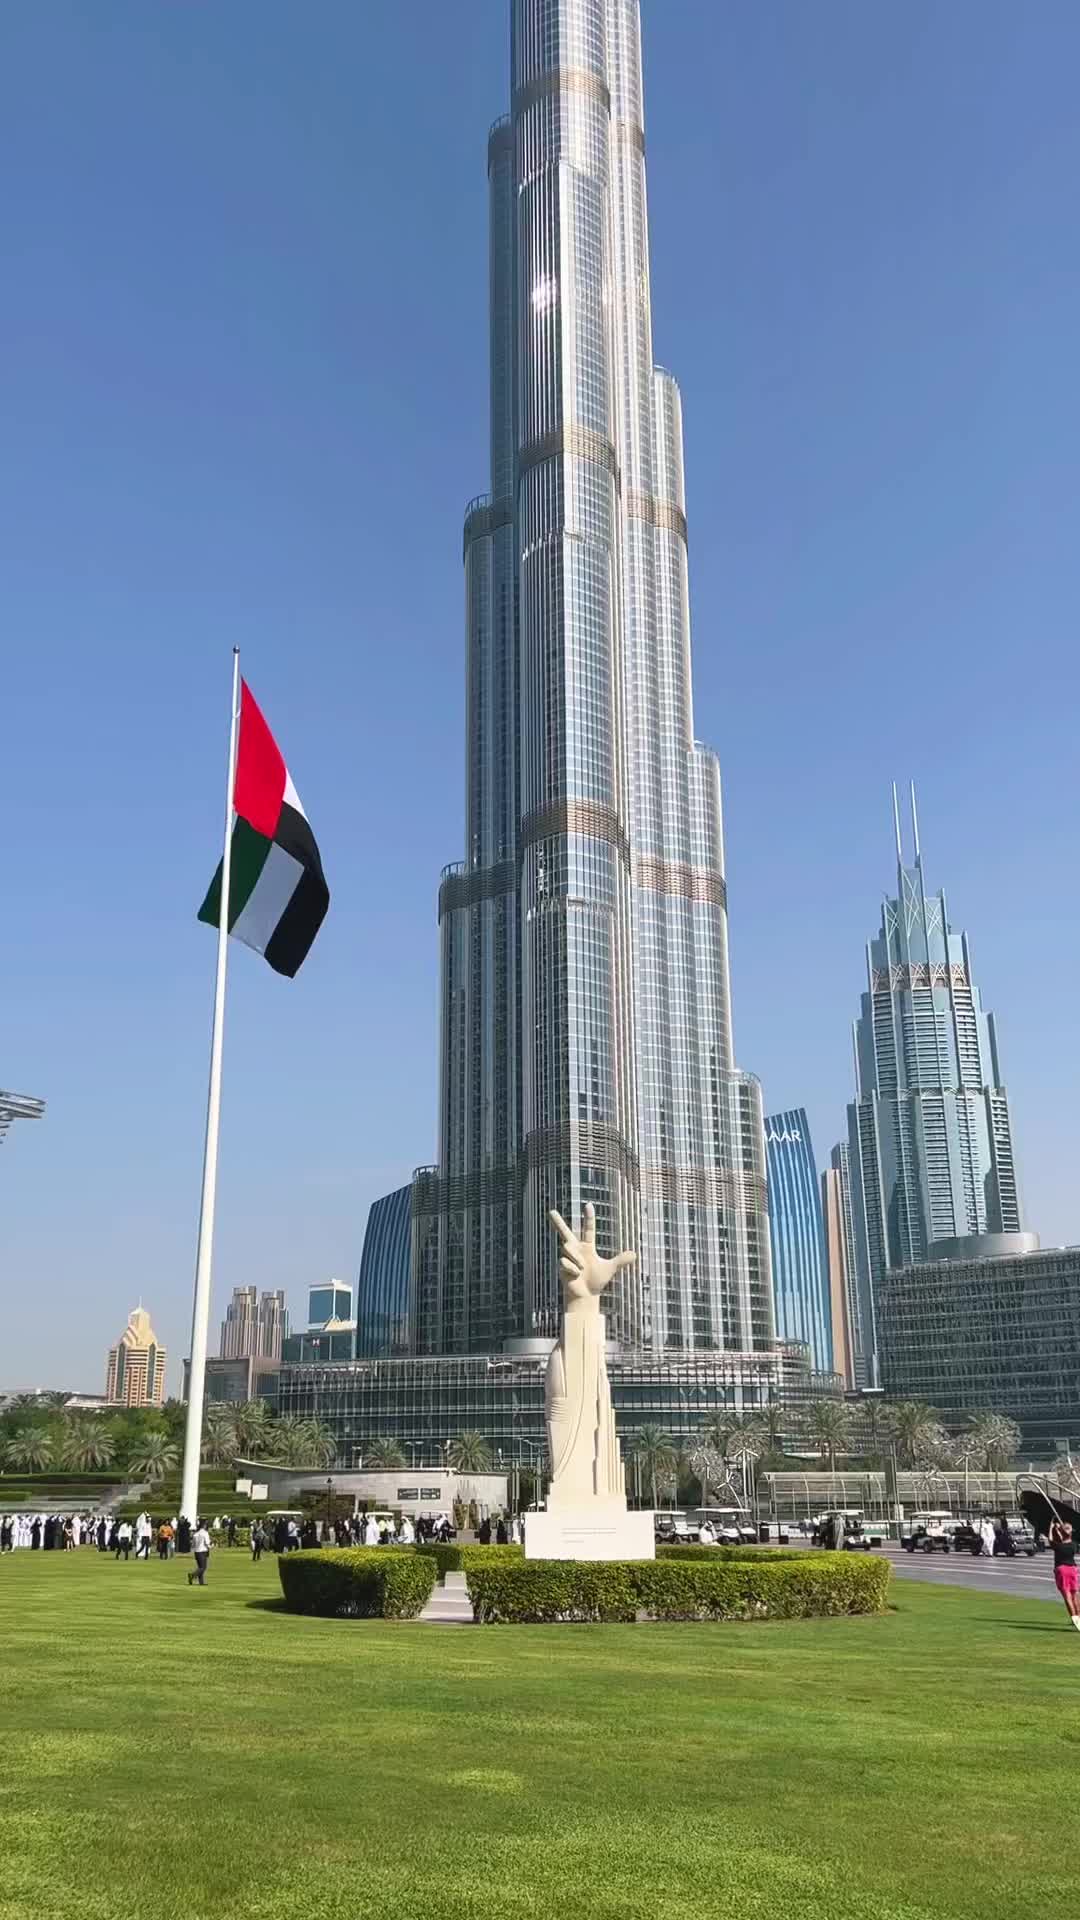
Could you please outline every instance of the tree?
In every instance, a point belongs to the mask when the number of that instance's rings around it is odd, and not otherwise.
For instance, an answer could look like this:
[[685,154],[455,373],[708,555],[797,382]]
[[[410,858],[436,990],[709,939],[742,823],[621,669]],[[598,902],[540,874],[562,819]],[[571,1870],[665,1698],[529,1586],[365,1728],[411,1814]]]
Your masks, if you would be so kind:
[[699,1481],[702,1507],[707,1506],[709,1489],[719,1487],[725,1478],[725,1465],[723,1453],[706,1441],[700,1441],[687,1448],[684,1458],[689,1469]]
[[783,1455],[785,1433],[792,1423],[790,1417],[775,1399],[771,1399],[766,1406],[749,1416],[749,1425],[761,1441],[761,1452],[765,1457]]
[[390,1470],[403,1468],[406,1464],[404,1451],[399,1441],[392,1436],[377,1436],[361,1448],[361,1456],[365,1468]]
[[126,1463],[126,1470],[130,1480],[156,1482],[178,1467],[179,1449],[165,1434],[148,1433],[134,1447]]
[[894,1429],[891,1406],[876,1394],[871,1393],[858,1402],[857,1411],[858,1423],[862,1431],[860,1438],[865,1436],[868,1458],[882,1459],[894,1436]]
[[650,1482],[654,1510],[658,1503],[658,1481],[670,1479],[677,1466],[677,1452],[669,1436],[655,1425],[645,1425],[632,1436],[629,1449],[630,1456]]
[[924,1460],[941,1433],[936,1414],[924,1403],[914,1400],[895,1402],[890,1406],[890,1428],[896,1444],[899,1462],[911,1468]]
[[204,1462],[209,1465],[225,1465],[234,1461],[237,1450],[237,1435],[233,1407],[220,1404],[211,1404],[204,1409],[201,1454]]
[[31,1471],[40,1471],[49,1465],[53,1457],[53,1437],[46,1427],[30,1425],[19,1429],[5,1445],[5,1457],[8,1463],[16,1467]]
[[1058,1457],[1054,1464],[1053,1471],[1058,1479],[1059,1487],[1063,1488],[1074,1496],[1080,1493],[1080,1463],[1069,1455]]
[[482,1473],[489,1471],[492,1465],[492,1450],[484,1435],[477,1430],[465,1430],[451,1442],[448,1455],[450,1465],[459,1472]]
[[252,1399],[234,1408],[233,1424],[237,1448],[240,1452],[256,1458],[260,1458],[260,1449],[266,1447],[273,1429],[273,1418],[269,1403],[264,1399]]
[[819,1450],[826,1454],[830,1471],[835,1472],[837,1452],[843,1450],[850,1436],[853,1409],[841,1400],[823,1397],[812,1400],[805,1410],[804,1425],[807,1435]]
[[88,1472],[111,1465],[116,1453],[115,1441],[107,1426],[103,1426],[96,1419],[86,1420],[69,1418],[62,1423],[60,1443],[60,1456],[65,1466],[79,1472]]
[[1006,1467],[1019,1448],[1022,1430],[1009,1417],[989,1412],[974,1416],[969,1431],[987,1470],[996,1472]]

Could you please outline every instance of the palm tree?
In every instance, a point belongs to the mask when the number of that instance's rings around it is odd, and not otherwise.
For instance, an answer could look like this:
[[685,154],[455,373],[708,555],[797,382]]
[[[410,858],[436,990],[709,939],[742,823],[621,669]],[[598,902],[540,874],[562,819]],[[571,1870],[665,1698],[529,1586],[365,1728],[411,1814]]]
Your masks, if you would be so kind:
[[913,1468],[927,1453],[927,1442],[940,1431],[936,1416],[926,1404],[915,1400],[894,1402],[890,1409],[890,1426],[901,1463]]
[[859,1421],[867,1442],[867,1454],[870,1459],[883,1459],[887,1445],[894,1439],[894,1426],[891,1407],[873,1392],[859,1401],[857,1410]]
[[645,1425],[632,1436],[629,1450],[630,1456],[650,1481],[654,1510],[658,1503],[658,1482],[669,1480],[677,1466],[677,1452],[669,1436],[655,1425]]
[[392,1470],[404,1467],[406,1463],[404,1451],[399,1441],[392,1436],[377,1436],[361,1448],[361,1455],[365,1468]]
[[134,1446],[126,1464],[126,1470],[130,1480],[157,1482],[177,1467],[179,1459],[179,1448],[162,1433],[148,1432]]
[[483,1434],[475,1430],[466,1430],[459,1434],[451,1443],[448,1453],[449,1464],[457,1471],[468,1473],[484,1473],[491,1469],[493,1457],[491,1447]]
[[212,1404],[204,1411],[202,1441],[202,1460],[209,1465],[223,1465],[231,1463],[237,1453],[237,1437],[233,1407]]
[[111,1465],[116,1453],[115,1442],[107,1427],[102,1427],[95,1419],[85,1420],[70,1418],[61,1425],[60,1456],[65,1465],[78,1472],[87,1472]]
[[47,1428],[28,1426],[16,1432],[7,1442],[4,1451],[6,1461],[16,1467],[31,1471],[40,1471],[49,1465],[53,1456],[53,1437]]
[[826,1454],[830,1472],[835,1472],[837,1452],[843,1450],[850,1435],[852,1410],[844,1401],[823,1397],[811,1401],[805,1411],[805,1431],[818,1448]]
[[273,1427],[273,1419],[270,1407],[265,1399],[252,1399],[234,1408],[233,1423],[237,1447],[242,1452],[258,1459],[260,1448],[266,1445]]
[[304,1424],[308,1463],[321,1467],[328,1467],[333,1465],[337,1457],[338,1445],[336,1433],[329,1425],[316,1416],[312,1416]]
[[762,1443],[762,1453],[766,1456],[783,1456],[785,1431],[791,1424],[790,1418],[775,1399],[770,1399],[767,1405],[749,1417],[751,1428],[759,1437]]

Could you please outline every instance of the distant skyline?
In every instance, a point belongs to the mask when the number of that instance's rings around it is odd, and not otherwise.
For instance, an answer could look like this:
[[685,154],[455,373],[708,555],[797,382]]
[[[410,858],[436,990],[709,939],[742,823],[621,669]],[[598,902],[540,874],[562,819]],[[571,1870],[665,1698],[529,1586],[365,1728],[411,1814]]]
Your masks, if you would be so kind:
[[[103,1351],[141,1295],[169,1352],[172,1392],[188,1345],[214,942],[194,917],[218,851],[231,644],[293,770],[322,850],[333,906],[312,956],[291,984],[240,950],[231,955],[214,1319],[236,1284],[303,1292],[332,1273],[356,1281],[367,1205],[434,1158],[438,872],[463,846],[462,507],[487,476],[485,128],[506,98],[506,0],[382,12],[325,0],[316,32],[287,0],[239,0],[217,13],[61,1],[12,9],[5,23],[7,218],[0,539],[7,808],[0,1084],[44,1096],[48,1111],[0,1147],[1,1383],[97,1387]],[[1080,1048],[1055,980],[1075,947],[1076,474],[1080,265],[1072,203],[1080,146],[1073,94],[1080,14],[1060,0],[1025,15],[997,0],[881,11],[838,0],[824,14],[789,0],[750,10],[646,2],[644,10],[655,354],[677,370],[685,401],[697,735],[717,747],[723,774],[736,1059],[761,1078],[768,1112],[805,1106],[821,1159],[844,1134],[861,955],[892,873],[889,781],[917,780],[926,870],[941,878],[998,1026],[1027,1223],[1048,1245],[1079,1240],[1073,1112]],[[50,1302],[49,1355],[40,1348],[40,1299]]]

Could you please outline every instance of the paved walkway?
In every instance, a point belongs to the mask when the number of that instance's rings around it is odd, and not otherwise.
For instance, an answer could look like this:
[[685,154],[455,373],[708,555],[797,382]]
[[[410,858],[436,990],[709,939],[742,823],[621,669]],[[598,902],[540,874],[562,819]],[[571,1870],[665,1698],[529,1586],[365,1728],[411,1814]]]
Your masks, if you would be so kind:
[[436,1583],[431,1596],[420,1617],[422,1623],[461,1625],[473,1625],[472,1611],[468,1596],[465,1574],[448,1572],[443,1583]]
[[965,1553],[908,1553],[894,1543],[880,1550],[890,1561],[896,1575],[931,1584],[970,1588],[1049,1600],[1061,1605],[1053,1580],[1053,1561],[1051,1552],[1043,1552],[1029,1559],[1021,1554],[1014,1558],[975,1556]]

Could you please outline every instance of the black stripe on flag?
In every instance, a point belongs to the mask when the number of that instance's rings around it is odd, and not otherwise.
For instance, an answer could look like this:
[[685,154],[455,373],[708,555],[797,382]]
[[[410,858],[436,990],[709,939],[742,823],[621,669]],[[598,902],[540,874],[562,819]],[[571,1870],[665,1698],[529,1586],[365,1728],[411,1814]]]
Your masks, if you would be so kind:
[[264,951],[264,957],[273,969],[288,977],[294,976],[308,953],[328,909],[329,897],[317,844],[306,817],[287,803],[283,803],[275,832],[275,842],[301,865],[304,871]]

